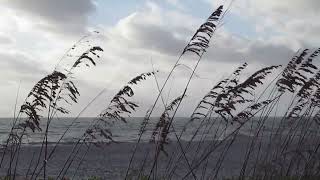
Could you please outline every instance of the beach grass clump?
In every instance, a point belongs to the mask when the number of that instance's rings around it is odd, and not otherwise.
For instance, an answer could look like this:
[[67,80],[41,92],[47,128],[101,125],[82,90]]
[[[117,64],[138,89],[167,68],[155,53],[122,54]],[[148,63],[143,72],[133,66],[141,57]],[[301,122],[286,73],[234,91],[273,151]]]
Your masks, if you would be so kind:
[[[263,67],[245,76],[248,63],[243,63],[228,76],[219,81],[202,97],[182,126],[181,130],[176,128],[177,112],[183,108],[184,99],[189,96],[188,92],[198,67],[227,11],[220,5],[197,30],[184,48],[161,86],[157,80],[157,71],[142,73],[128,81],[112,98],[108,100],[102,111],[93,118],[81,137],[75,137],[75,142],[71,144],[71,149],[59,165],[57,174],[53,179],[64,179],[68,177],[75,178],[80,171],[81,167],[85,165],[85,161],[93,147],[98,147],[102,151],[115,144],[120,144],[114,135],[114,127],[118,124],[127,125],[129,117],[140,108],[140,104],[132,99],[136,93],[135,86],[142,86],[142,82],[154,76],[157,86],[157,92],[148,95],[156,94],[155,100],[150,109],[146,110],[146,114],[137,130],[136,142],[128,157],[125,172],[120,177],[127,180],[136,179],[140,180],[161,179],[211,179],[234,180],[308,180],[319,179],[320,169],[320,142],[319,138],[320,112],[320,70],[315,61],[319,56],[320,48],[312,50],[308,49],[300,50],[289,61],[287,65],[272,65]],[[74,75],[76,70],[82,67],[96,66],[103,50],[99,45],[89,45],[85,51],[75,56],[70,66],[58,68],[60,61],[55,69],[35,84],[20,107],[3,149],[0,168],[5,168],[6,175],[0,179],[18,179],[20,157],[24,137],[37,133],[43,132],[42,142],[39,151],[35,151],[24,178],[29,179],[52,179],[48,175],[48,168],[54,157],[61,140],[74,124],[81,114],[73,119],[59,140],[55,142],[52,149],[48,150],[48,136],[52,121],[57,117],[64,116],[70,113],[69,108],[78,102],[81,93],[77,86]],[[184,86],[178,87],[183,92],[166,103],[163,98],[164,90],[176,69],[186,56],[194,58],[194,66],[190,68],[191,72]],[[234,174],[229,174],[223,179],[227,159],[233,149],[239,148],[239,141],[244,150],[236,153],[240,162]],[[160,102],[164,109],[153,125],[150,120]],[[147,150],[141,145],[142,137],[151,130]],[[99,180],[105,177],[89,176],[88,180]],[[190,136],[185,136],[189,127],[194,130]],[[82,40],[77,43],[86,43],[88,39]],[[81,111],[82,113],[89,106],[91,102]],[[136,153],[141,153],[144,157],[139,157]],[[248,133],[246,137],[242,132]]]

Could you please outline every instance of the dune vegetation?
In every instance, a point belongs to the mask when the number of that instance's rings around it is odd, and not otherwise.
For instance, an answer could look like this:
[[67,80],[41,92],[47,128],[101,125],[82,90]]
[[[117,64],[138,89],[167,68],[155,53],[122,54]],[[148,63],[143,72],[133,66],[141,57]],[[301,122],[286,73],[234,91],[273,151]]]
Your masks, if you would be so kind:
[[[74,62],[68,67],[61,68],[59,62],[54,70],[35,84],[21,106],[17,110],[14,118],[14,122],[7,139],[2,146],[0,168],[6,170],[3,179],[77,179],[78,169],[92,148],[108,148],[114,144],[119,143],[114,140],[112,130],[114,125],[120,123],[125,125],[129,121],[127,117],[139,108],[139,104],[131,99],[136,94],[135,87],[142,86],[144,81],[156,81],[158,91],[154,92],[156,100],[146,112],[139,129],[137,140],[127,161],[126,170],[122,175],[122,179],[137,179],[141,180],[158,179],[209,179],[242,180],[311,180],[320,178],[320,140],[319,136],[320,114],[320,71],[315,62],[320,52],[320,48],[300,50],[285,64],[267,66],[257,70],[248,76],[243,75],[249,64],[244,63],[215,85],[200,99],[192,114],[185,123],[182,131],[175,131],[175,122],[177,112],[188,93],[188,89],[195,75],[198,66],[210,43],[214,42],[214,36],[216,29],[220,26],[227,9],[220,5],[196,31],[182,51],[163,84],[159,84],[157,80],[157,70],[150,72],[144,72],[129,80],[109,101],[109,105],[94,118],[81,137],[74,137],[78,139],[72,144],[71,152],[64,152],[68,155],[61,163],[60,172],[53,176],[48,174],[48,170],[62,139],[81,115],[72,119],[69,126],[65,127],[65,132],[59,140],[53,144],[49,144],[48,139],[52,121],[70,113],[68,108],[77,103],[81,91],[77,86],[73,74],[79,67],[88,68],[99,65],[101,54],[105,50],[101,47],[90,44],[90,36],[86,36],[80,39],[68,52],[76,49],[84,43],[91,45],[78,56],[74,56]],[[163,99],[163,89],[168,86],[168,81],[185,56],[193,58],[194,65],[181,94],[167,103]],[[23,141],[29,134],[43,132],[43,139],[40,150],[34,153],[28,169],[24,175],[17,173],[21,159],[20,154],[23,145]],[[237,176],[227,177],[222,171],[234,171],[224,166],[224,162],[230,155],[230,149],[236,143],[241,143],[247,148],[236,156],[243,162],[238,168]],[[137,153],[143,149],[141,140],[145,133],[157,104],[161,104],[164,110],[152,129],[148,149],[144,150],[146,154],[144,158],[137,158]],[[199,124],[188,141],[180,139],[195,121]],[[240,132],[245,127],[250,127],[250,137],[243,142]],[[273,124],[271,133],[266,134],[266,124]],[[104,177],[82,177],[91,180],[104,179]],[[77,171],[69,172],[71,166],[76,167]],[[215,138],[208,139],[207,134],[211,134]],[[277,109],[285,109],[285,112],[278,112]],[[170,147],[171,142],[176,145]]]

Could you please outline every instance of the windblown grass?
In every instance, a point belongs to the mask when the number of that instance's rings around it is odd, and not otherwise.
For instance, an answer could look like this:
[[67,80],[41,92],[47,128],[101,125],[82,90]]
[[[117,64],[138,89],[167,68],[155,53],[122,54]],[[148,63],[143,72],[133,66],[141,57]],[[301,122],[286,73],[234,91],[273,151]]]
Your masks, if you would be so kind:
[[[247,77],[243,77],[243,72],[249,64],[244,63],[234,70],[230,76],[220,81],[209,90],[198,103],[180,133],[174,127],[177,112],[181,107],[202,57],[206,52],[217,28],[226,12],[220,5],[197,30],[183,50],[169,73],[162,86],[159,86],[156,76],[157,71],[143,73],[131,79],[114,95],[102,112],[98,113],[81,137],[74,143],[71,151],[65,160],[56,179],[62,179],[66,177],[72,164],[77,167],[76,171],[72,174],[74,178],[92,146],[107,148],[114,143],[118,143],[113,136],[113,125],[117,123],[127,124],[127,118],[139,108],[139,104],[131,99],[135,94],[134,87],[154,75],[158,90],[155,102],[147,112],[140,126],[136,144],[130,157],[124,179],[222,179],[221,170],[232,146],[241,136],[241,131],[246,127],[251,126],[250,132],[251,136],[246,144],[246,152],[238,155],[243,158],[237,177],[226,177],[225,180],[237,179],[242,180],[293,180],[298,179],[302,180],[317,179],[320,175],[319,133],[320,115],[320,71],[314,60],[318,58],[320,49],[298,51],[286,66],[280,65],[273,65],[261,68]],[[0,167],[7,170],[6,179],[17,179],[17,169],[19,169],[19,155],[24,136],[43,130],[44,134],[40,152],[34,156],[25,178],[30,179],[44,178],[49,179],[46,168],[65,133],[50,152],[48,148],[48,133],[51,122],[54,118],[70,113],[67,108],[77,103],[80,93],[73,76],[75,70],[81,67],[96,66],[103,50],[100,46],[92,45],[74,59],[69,67],[63,67],[61,72],[57,68],[34,85],[14,119],[14,123],[3,150]],[[190,68],[191,73],[180,95],[174,98],[168,104],[163,101],[163,91],[176,68],[186,55],[195,58],[195,65]],[[142,137],[146,132],[146,128],[151,125],[150,120],[160,98],[165,109],[154,125],[150,140],[152,146],[142,162],[133,163]],[[193,134],[185,143],[181,142],[186,130],[195,122],[200,122]],[[271,134],[265,135],[264,127],[271,121],[274,125]],[[176,147],[168,151],[166,147],[170,142],[170,136],[177,143]],[[165,165],[165,172],[158,172],[160,164]],[[282,114],[277,111],[280,106],[286,110]],[[207,134],[213,134],[214,139],[208,139]],[[275,123],[275,116],[280,117],[280,121]],[[67,133],[74,121],[66,129]],[[77,164],[75,158],[81,157]],[[269,136],[265,140],[261,136]],[[151,163],[150,168],[145,163]],[[100,177],[91,177],[92,180]],[[75,49],[76,45],[68,51]],[[212,159],[214,155],[218,158]],[[200,138],[195,142],[196,137]],[[292,97],[289,101],[287,97]]]

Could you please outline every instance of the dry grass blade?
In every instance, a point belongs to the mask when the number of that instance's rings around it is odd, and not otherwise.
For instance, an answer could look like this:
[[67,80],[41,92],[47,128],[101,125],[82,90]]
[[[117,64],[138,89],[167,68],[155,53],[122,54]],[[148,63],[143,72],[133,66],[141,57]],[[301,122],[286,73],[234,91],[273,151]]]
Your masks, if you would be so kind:
[[134,91],[132,85],[138,85],[138,83],[147,79],[147,77],[154,75],[157,72],[146,72],[148,73],[143,73],[135,77],[128,82],[125,86],[121,88],[118,92],[111,100],[107,108],[102,111],[98,116],[98,123],[96,123],[91,127],[87,129],[86,134],[88,135],[89,141],[93,140],[99,142],[99,137],[102,137],[104,143],[106,139],[108,142],[115,142],[112,137],[112,133],[110,127],[117,121],[126,123],[127,121],[125,115],[131,114],[133,112],[139,107],[138,103],[132,101],[128,99],[134,96]]
[[80,56],[74,63],[72,67],[74,68],[79,66],[80,64],[85,63],[86,66],[89,66],[90,62],[92,65],[96,65],[96,63],[92,57],[92,55],[96,56],[97,58],[101,58],[100,57],[97,53],[98,51],[102,52],[103,50],[102,48],[98,46],[95,46],[89,49]]
[[304,76],[301,71],[307,72],[310,71],[315,68],[312,64],[308,62],[308,61],[304,63],[305,60],[309,50],[305,48],[305,50],[301,52],[299,56],[294,56],[283,71],[282,76],[276,83],[278,87],[280,92],[283,92],[288,91],[292,93],[296,90],[297,87],[301,86],[307,81],[307,77]]
[[106,118],[108,119],[119,120],[126,122],[126,119],[121,115],[125,113],[131,114],[131,111],[135,111],[136,108],[139,107],[137,103],[133,102],[134,101],[127,100],[127,97],[131,97],[134,96],[134,92],[131,86],[136,85],[140,82],[144,80],[149,76],[151,76],[156,72],[149,72],[147,73],[143,73],[135,77],[131,80],[120,90],[118,92],[112,99],[109,105],[99,116],[102,120]]
[[310,105],[314,106],[318,106],[318,101],[320,100],[318,96],[318,90],[320,87],[319,81],[320,79],[320,71],[317,73],[306,82],[300,89],[297,94],[298,99],[297,102],[288,115],[288,118],[295,118],[299,117],[299,115],[303,110],[306,107]]
[[96,64],[92,55],[97,56],[95,57],[100,58],[96,51],[103,51],[101,47],[96,46],[89,49],[80,56],[74,63],[70,69],[67,73],[60,72],[55,70],[54,72],[46,76],[36,83],[28,95],[27,99],[20,109],[20,113],[27,115],[27,120],[17,125],[24,128],[29,128],[33,131],[37,130],[41,132],[40,123],[41,116],[39,113],[44,110],[50,108],[54,110],[63,114],[67,114],[70,112],[65,108],[57,104],[62,101],[68,104],[77,103],[77,100],[80,95],[78,89],[72,80],[72,70],[78,67],[82,64],[89,66],[87,60],[94,65]]
[[191,116],[190,122],[187,123],[194,122],[192,121],[197,120],[202,119],[207,117],[209,111],[215,106],[214,103],[219,94],[224,93],[230,89],[231,89],[237,85],[239,80],[239,76],[243,70],[247,67],[247,63],[245,63],[240,66],[232,73],[232,77],[223,79],[210,90],[201,100],[198,104]]
[[145,129],[148,124],[150,119],[150,115],[151,109],[148,109],[145,115],[145,117],[144,117],[142,122],[141,123],[139,131],[139,136],[141,136],[146,130]]
[[267,76],[268,75],[272,73],[272,71],[280,67],[281,66],[270,66],[261,69],[254,73],[248,78],[243,82],[237,85],[233,88],[232,88],[225,93],[219,95],[216,99],[215,105],[217,109],[215,109],[215,112],[221,116],[224,120],[228,121],[228,117],[234,118],[234,116],[232,112],[237,110],[236,106],[242,104],[246,103],[251,102],[250,96],[254,96],[251,92],[251,91],[256,89],[258,86],[263,84],[262,80],[264,80]]
[[249,106],[244,110],[239,113],[233,118],[231,123],[236,122],[241,123],[239,124],[244,124],[246,122],[251,118],[259,111],[263,108],[270,104],[273,101],[271,100],[264,100],[266,101],[259,102]]
[[[24,123],[18,125],[25,128],[29,128],[33,131],[37,130],[41,131],[40,124],[40,120],[41,116],[39,115],[39,111],[46,109],[48,105],[47,104],[55,99],[56,97],[57,92],[61,86],[63,82],[67,77],[65,74],[57,71],[54,71],[52,74],[48,75],[42,79],[33,87],[28,96],[28,101],[27,101],[21,106],[20,111],[22,113],[26,114],[28,118],[26,119]],[[72,94],[75,95],[77,94]]]
[[186,52],[190,52],[194,53],[200,57],[206,50],[209,46],[210,38],[212,37],[215,30],[217,26],[221,15],[223,11],[223,6],[220,6],[219,8],[210,15],[206,22],[202,24],[191,39],[190,43],[184,49],[182,54],[185,54]]
[[159,151],[165,152],[163,153],[166,155],[168,155],[166,151],[164,149],[164,144],[167,144],[168,142],[168,137],[170,125],[171,124],[170,119],[171,121],[170,111],[173,111],[174,109],[185,96],[180,96],[176,98],[165,108],[165,109],[163,113],[161,115],[152,133],[151,142],[156,142],[157,140],[156,136],[159,135],[159,145],[158,143]]
[[[319,90],[320,86],[319,82],[320,78],[320,72],[319,70],[316,74],[315,71],[319,69],[316,66],[312,64],[312,61],[319,55],[320,49],[318,49],[312,53],[302,64],[298,69],[298,74],[305,79],[306,79],[299,90],[298,91],[296,96],[299,98],[296,103],[294,107],[291,110],[288,116],[288,118],[294,117],[298,117],[300,113],[304,108],[308,106],[311,101],[313,106],[317,100],[316,93],[318,88]],[[306,75],[314,75],[308,79]]]

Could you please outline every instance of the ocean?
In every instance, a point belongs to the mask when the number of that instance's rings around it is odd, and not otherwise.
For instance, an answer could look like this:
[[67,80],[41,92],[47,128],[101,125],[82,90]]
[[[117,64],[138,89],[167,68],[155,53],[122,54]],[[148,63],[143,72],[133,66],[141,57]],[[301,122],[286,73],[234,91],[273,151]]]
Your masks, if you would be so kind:
[[[138,117],[134,118],[127,118],[127,123],[118,122],[112,128],[113,138],[120,143],[115,143],[101,147],[92,146],[82,163],[82,157],[86,152],[86,145],[81,146],[79,154],[65,176],[71,177],[75,175],[75,179],[86,179],[83,177],[98,176],[104,179],[123,179],[132,153],[135,147],[141,123],[143,119]],[[211,119],[202,124],[198,121],[189,124],[180,142],[184,148],[187,145],[186,141],[191,139],[191,137],[201,124],[201,131],[191,144],[191,149],[187,152],[188,159],[193,159],[196,155],[200,156],[202,153],[196,154],[194,153],[200,139],[203,140],[203,146],[206,147],[216,140],[222,139],[232,132],[237,125],[231,126],[221,133],[227,123],[220,119]],[[221,167],[218,177],[229,177],[239,175],[248,146],[254,134],[254,130],[258,125],[258,120],[254,119],[241,128],[236,140],[230,147],[228,154]],[[94,118],[78,118],[73,125],[63,138],[54,155],[49,161],[48,170],[47,175],[55,177],[60,171],[67,159],[69,154],[73,152],[74,144],[73,142],[77,141],[91,124]],[[28,134],[20,153],[20,159],[17,174],[23,176],[28,173],[30,166],[35,169],[35,164],[33,161],[34,154],[37,155],[40,151],[43,138],[43,132],[28,133]],[[153,143],[149,143],[154,128],[158,118],[152,118],[141,141],[133,163],[134,168],[139,168],[147,155],[150,160],[145,163],[148,170],[152,165]],[[49,130],[48,140],[53,144],[62,136],[74,118],[62,118],[53,120]],[[267,152],[269,145],[269,138],[271,134],[275,133],[281,118],[271,117],[265,123],[259,136],[268,141],[262,141],[261,147],[262,153]],[[172,129],[169,135],[170,142],[165,145],[165,150],[177,160],[178,156],[173,152],[179,152],[179,145],[175,140],[176,138]],[[0,118],[0,137],[3,142],[5,141],[11,128],[12,118]],[[215,167],[224,148],[227,144],[223,144],[209,157],[207,166],[209,169]],[[174,123],[174,130],[179,134],[183,130],[185,123],[190,119],[186,118],[175,118]],[[162,155],[159,160],[158,171],[165,174],[167,162],[169,162],[171,156]],[[182,179],[178,176],[185,174],[188,169],[183,166],[184,161],[181,161],[182,165],[178,170],[179,173],[171,179]],[[0,168],[0,175],[6,175],[8,169],[4,168]],[[290,123],[283,126],[285,131],[289,131]],[[319,129],[316,125],[313,133],[318,133]],[[220,129],[220,133],[214,133],[216,129]],[[55,146],[49,146],[49,152]],[[216,121],[212,127],[212,121]],[[198,171],[200,177],[202,171]],[[220,134],[220,136],[215,135]]]
[[[92,124],[95,118],[82,117],[74,120],[76,118],[65,118],[53,119],[50,125],[48,139],[49,143],[57,142],[65,132],[72,122],[71,127],[64,136],[60,143],[71,143],[78,140]],[[234,130],[237,126],[229,126],[224,133],[217,136],[215,132],[216,128],[222,131],[226,125],[226,122],[215,119],[210,119],[201,124],[200,120],[189,123],[181,139],[186,141],[190,140],[197,129],[201,125],[200,131],[196,137],[194,137],[194,142],[204,138],[207,140],[217,140],[221,139],[230,132]],[[127,123],[117,122],[111,127],[110,127],[114,140],[121,142],[136,142],[139,136],[138,134],[143,120],[143,117],[131,117],[127,119]],[[43,140],[43,132],[45,128],[45,119],[42,119],[42,132],[29,132],[23,142],[24,144],[35,145],[40,144]],[[0,118],[0,139],[3,143],[7,138],[12,126],[13,118]],[[277,122],[280,122],[280,118],[269,118],[263,126],[263,131],[262,136],[267,136],[274,132]],[[150,118],[149,123],[141,140],[143,142],[149,142],[154,129],[159,118]],[[189,120],[189,118],[178,117],[174,119],[173,128],[177,135],[184,129],[185,125]],[[257,119],[249,122],[240,130],[240,134],[244,136],[253,136],[253,131],[251,130],[258,126]],[[169,140],[175,141],[176,137],[171,128],[171,132],[169,135]],[[216,121],[217,122],[212,125],[212,121]]]

